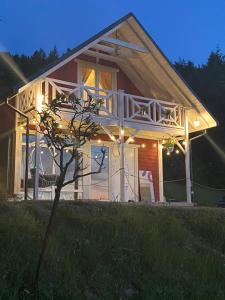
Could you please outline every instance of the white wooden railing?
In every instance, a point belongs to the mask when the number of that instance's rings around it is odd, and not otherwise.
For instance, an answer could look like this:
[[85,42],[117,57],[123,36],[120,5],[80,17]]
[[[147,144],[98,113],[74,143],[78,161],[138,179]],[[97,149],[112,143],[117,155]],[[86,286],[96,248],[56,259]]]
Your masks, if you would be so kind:
[[[56,97],[57,94],[68,93],[74,93],[77,97],[85,100],[89,95],[94,99],[101,99],[103,103],[99,115],[101,117],[117,120],[121,117],[121,112],[124,112],[123,117],[125,121],[131,123],[154,125],[163,127],[184,128],[184,114],[185,108],[175,103],[128,94],[127,94],[122,91],[116,91],[101,89],[97,88],[60,80],[48,78],[41,83],[42,94],[43,92],[45,101],[47,103]],[[19,108],[23,111],[27,110],[26,104],[34,104],[33,100],[36,94],[28,89],[27,96],[24,90],[23,95],[18,97],[19,101]],[[31,95],[32,101],[27,101]]]
[[131,95],[129,94],[125,94],[125,109],[124,107],[125,115],[125,120],[129,121],[138,122],[159,126],[173,127],[182,128],[184,127],[184,107],[181,106],[175,103],[153,99],[148,98],[144,97]]

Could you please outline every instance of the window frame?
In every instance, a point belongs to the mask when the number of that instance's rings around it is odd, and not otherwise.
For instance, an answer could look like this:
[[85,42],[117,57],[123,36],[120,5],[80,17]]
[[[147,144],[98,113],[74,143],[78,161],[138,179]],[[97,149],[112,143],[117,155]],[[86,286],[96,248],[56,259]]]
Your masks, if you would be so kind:
[[82,84],[82,69],[83,67],[87,67],[95,70],[95,88],[99,89],[100,77],[100,72],[103,71],[109,72],[112,73],[112,90],[115,91],[117,90],[117,72],[119,72],[120,71],[116,68],[106,66],[99,64],[81,60],[76,60],[77,64],[77,74],[78,84]]

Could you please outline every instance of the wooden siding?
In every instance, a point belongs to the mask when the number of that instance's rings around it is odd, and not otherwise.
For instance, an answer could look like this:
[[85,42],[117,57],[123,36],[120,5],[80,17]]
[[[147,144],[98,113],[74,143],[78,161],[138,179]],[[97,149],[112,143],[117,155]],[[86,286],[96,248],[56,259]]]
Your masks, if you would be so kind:
[[[156,201],[159,201],[159,172],[158,151],[158,141],[154,140],[135,138],[135,142],[133,143],[140,145],[140,147],[138,151],[138,166],[139,170],[143,170],[150,171],[152,172],[154,188],[155,196]],[[141,147],[142,144],[144,144],[145,148]]]
[[[15,112],[13,112],[10,108],[5,105],[0,107],[0,138],[1,140],[1,136],[8,133],[8,132],[13,130],[15,128],[16,116]],[[14,101],[10,102],[13,106],[13,102]]]
[[77,83],[77,63],[73,60],[69,62],[49,75],[48,77],[61,80],[66,81]]

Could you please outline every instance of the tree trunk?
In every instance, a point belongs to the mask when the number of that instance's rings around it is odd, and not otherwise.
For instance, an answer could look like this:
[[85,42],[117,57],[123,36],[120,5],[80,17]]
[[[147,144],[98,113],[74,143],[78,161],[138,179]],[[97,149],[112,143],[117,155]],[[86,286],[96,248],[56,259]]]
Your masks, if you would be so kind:
[[50,233],[51,232],[51,228],[56,210],[60,199],[60,197],[62,186],[58,186],[60,187],[56,187],[54,200],[51,212],[48,223],[46,229],[42,245],[41,250],[39,257],[35,274],[33,291],[34,297],[35,300],[38,300],[39,298],[39,287],[38,289],[39,277],[41,268],[46,250]]

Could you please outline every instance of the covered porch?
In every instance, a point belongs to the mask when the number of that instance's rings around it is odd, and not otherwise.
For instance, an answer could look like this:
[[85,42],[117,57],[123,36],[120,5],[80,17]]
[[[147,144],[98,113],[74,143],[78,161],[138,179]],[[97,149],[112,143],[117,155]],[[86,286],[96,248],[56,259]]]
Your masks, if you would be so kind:
[[[128,94],[121,90],[107,90],[49,78],[38,82],[30,88],[20,92],[17,96],[18,102],[18,108],[29,116],[29,161],[28,198],[33,199],[54,199],[54,186],[58,171],[51,158],[53,149],[49,149],[44,139],[36,130],[35,109],[39,110],[42,106],[46,105],[59,94],[71,93],[84,100],[91,96],[95,101],[103,101],[99,114],[93,116],[95,122],[99,124],[101,128],[99,135],[82,149],[90,168],[94,168],[94,158],[98,160],[99,150],[103,146],[106,150],[105,167],[102,173],[94,178],[87,178],[67,187],[63,192],[64,200],[85,199],[119,201],[143,201],[151,203],[158,202],[165,202],[163,190],[163,152],[169,155],[171,150],[166,148],[165,143],[172,139],[175,146],[185,155],[187,190],[187,202],[191,204],[191,189],[189,143],[188,114],[188,109],[175,103]],[[17,133],[18,143],[22,145],[20,157],[24,159],[18,159],[21,180],[19,193],[23,194],[25,186],[26,137],[24,123],[21,118],[18,118],[18,129]],[[150,167],[146,178],[140,178],[142,171],[146,171],[145,167],[141,166],[139,156],[151,157],[151,153],[157,162],[157,177],[157,181]],[[65,120],[69,119],[71,114],[70,107],[66,107],[61,110],[62,118],[61,128],[63,128]],[[140,189],[141,183],[147,191],[144,196]],[[146,180],[147,185],[143,184]]]

